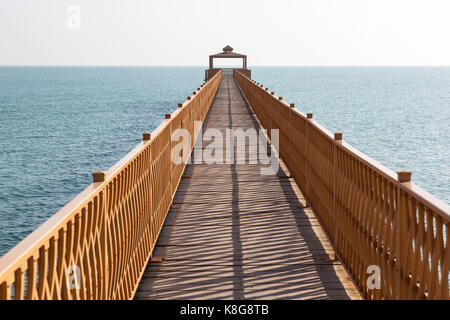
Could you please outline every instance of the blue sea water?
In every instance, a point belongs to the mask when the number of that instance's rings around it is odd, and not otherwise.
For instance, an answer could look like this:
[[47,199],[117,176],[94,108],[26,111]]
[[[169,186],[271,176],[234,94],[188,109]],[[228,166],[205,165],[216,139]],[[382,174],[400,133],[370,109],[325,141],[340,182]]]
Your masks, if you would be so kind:
[[164,114],[175,109],[178,102],[185,101],[187,96],[203,82],[204,72],[203,68],[157,68],[111,67],[0,67],[0,256],[39,226],[91,183],[91,173],[98,170],[106,170],[123,157],[141,141],[143,132],[155,129],[164,118]]
[[316,120],[332,132],[343,132],[344,140],[380,163],[395,171],[406,169],[413,173],[413,182],[448,204],[450,203],[450,67],[267,67],[253,68],[252,77],[288,102],[296,102],[296,108],[305,113],[312,112]]
[[[198,67],[0,67],[0,256],[6,252],[85,188],[91,181],[91,171],[106,170],[140,142],[142,131],[152,131],[163,120],[164,114],[175,109],[178,102],[184,101],[203,80],[204,68]],[[394,170],[407,169],[413,171],[413,179],[416,184],[450,204],[450,68],[401,68],[253,67],[253,78],[296,105],[302,112],[314,112],[314,118],[332,131],[342,131],[346,140],[365,153]]]

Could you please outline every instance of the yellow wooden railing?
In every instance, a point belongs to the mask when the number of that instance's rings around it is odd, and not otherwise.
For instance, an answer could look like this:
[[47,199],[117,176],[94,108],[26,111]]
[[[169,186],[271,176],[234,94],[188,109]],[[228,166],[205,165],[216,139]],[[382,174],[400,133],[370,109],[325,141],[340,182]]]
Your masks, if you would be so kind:
[[[343,141],[341,133],[332,134],[313,120],[313,114],[305,115],[295,109],[293,104],[289,105],[260,84],[235,71],[235,79],[262,126],[267,129],[279,129],[279,154],[320,220],[337,253],[345,264],[365,298],[372,299],[449,299],[450,239],[450,207],[412,183],[408,172],[400,172],[396,174]],[[381,289],[372,289],[368,287],[367,281],[370,274],[367,269],[371,266],[378,266],[381,271]]]
[[0,299],[131,299],[134,295],[141,277],[149,259],[184,170],[185,164],[175,165],[171,159],[172,132],[178,128],[188,129],[194,142],[197,134],[194,130],[194,121],[203,121],[213,100],[222,76],[221,71],[199,89],[173,113],[166,115],[166,120],[152,133],[144,133],[143,141],[126,156],[106,172],[97,172],[93,174],[94,183],[0,259]]

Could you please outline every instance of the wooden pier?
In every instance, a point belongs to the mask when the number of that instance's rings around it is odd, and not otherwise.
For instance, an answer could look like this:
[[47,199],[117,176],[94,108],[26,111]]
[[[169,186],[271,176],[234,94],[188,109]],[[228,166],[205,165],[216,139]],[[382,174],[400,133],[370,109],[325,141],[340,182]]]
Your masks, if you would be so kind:
[[[233,52],[233,48],[226,46],[221,53],[210,56],[210,68],[205,72],[206,80],[152,132],[143,133],[142,142],[110,169],[93,173],[93,183],[0,259],[0,300],[87,299],[117,300],[142,299],[392,299],[450,299],[449,283],[450,263],[450,207],[414,184],[409,171],[393,172],[345,142],[342,132],[332,133],[315,121],[311,113],[305,114],[259,83],[251,79],[251,71],[247,69],[247,56]],[[266,154],[254,153],[255,144],[248,143],[245,153],[224,146],[224,162],[187,164],[189,158],[195,155],[194,143],[203,137],[198,125],[204,130],[213,129],[226,137],[230,129],[267,130],[267,138],[264,143],[280,165],[273,175],[260,174]],[[214,67],[213,58],[244,58],[243,69],[224,70]],[[175,152],[181,137],[184,148]]]
[[[353,299],[361,297],[340,261],[333,262],[334,254],[331,246],[307,202],[285,168],[281,168],[277,175],[260,176],[261,165],[237,164],[196,165],[191,163],[186,169],[154,251],[154,261],[150,262],[145,272],[136,295],[137,299]],[[226,128],[259,129],[259,125],[252,111],[246,104],[233,76],[224,75],[215,98],[204,124],[204,130],[210,128],[219,129],[225,137]],[[250,153],[246,152],[246,164]]]

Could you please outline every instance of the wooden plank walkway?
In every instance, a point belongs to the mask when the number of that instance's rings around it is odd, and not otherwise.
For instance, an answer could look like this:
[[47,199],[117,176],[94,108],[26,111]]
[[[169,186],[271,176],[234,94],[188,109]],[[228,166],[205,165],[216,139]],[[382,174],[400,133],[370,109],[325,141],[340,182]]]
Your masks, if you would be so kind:
[[[262,165],[237,164],[233,165],[202,165],[188,165],[154,251],[153,257],[163,258],[161,262],[150,262],[136,294],[135,299],[183,299],[192,300],[215,299],[251,299],[360,299],[360,295],[340,262],[332,262],[332,249],[312,211],[308,208],[305,200],[283,165],[277,175],[263,176],[259,173]],[[250,109],[246,104],[241,93],[232,76],[225,75],[204,125],[204,130],[211,128],[219,129],[225,135],[226,128],[259,129],[259,125]]]

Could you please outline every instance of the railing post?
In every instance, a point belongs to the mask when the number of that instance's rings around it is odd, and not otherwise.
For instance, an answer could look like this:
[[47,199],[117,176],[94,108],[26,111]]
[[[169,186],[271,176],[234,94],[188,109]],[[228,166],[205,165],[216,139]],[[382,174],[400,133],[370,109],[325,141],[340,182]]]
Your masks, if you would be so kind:
[[337,133],[335,133],[334,136],[335,141],[339,142],[341,143],[343,139],[343,134],[339,132]]
[[309,124],[313,119],[313,114],[311,113],[307,113],[306,132],[306,166],[305,170],[306,186],[305,188],[306,198],[310,199],[309,186],[310,186],[309,175],[308,176],[310,158],[309,149]]
[[0,284],[0,300],[11,300],[11,287],[6,281],[2,284]]
[[93,183],[100,183],[105,181],[106,177],[106,173],[103,171],[99,171],[92,173]]
[[408,186],[410,186],[412,174],[411,172],[404,170],[397,172],[399,182]]
[[333,202],[334,200],[333,209],[333,236],[331,237],[334,250],[335,258],[336,260],[336,256],[338,237],[338,233],[339,221],[337,221],[337,199],[336,195],[337,187],[337,162],[338,148],[338,144],[342,144],[343,135],[340,131],[334,134],[335,145],[334,143],[333,168]]
[[[101,257],[98,258],[103,260],[103,263],[101,263],[102,268],[101,272],[104,273],[101,275],[102,281],[99,285],[102,287],[98,288],[103,299],[107,299],[111,298],[109,290],[109,268],[110,264],[108,252],[108,225],[109,221],[108,216],[108,197],[106,187],[104,191],[99,193],[99,205],[102,208],[98,210],[98,216],[103,217],[100,235],[100,243]],[[105,182],[106,178],[106,172],[102,171],[97,171],[92,173],[93,184],[101,183]]]
[[[154,192],[153,187],[153,179],[152,175],[153,169],[153,153],[152,151],[153,149],[150,145],[148,148],[148,159],[145,161],[148,161],[147,174],[146,179],[147,183],[148,201],[143,201],[146,205],[147,213],[148,225],[146,233],[146,244],[147,254],[145,257],[147,261],[149,261],[153,252],[153,248],[155,243],[154,239],[156,235],[155,234],[154,222],[155,223],[153,208],[153,196]],[[147,136],[149,142],[151,139],[151,133],[150,136]]]
[[403,291],[402,279],[403,275],[402,268],[402,259],[407,257],[402,255],[407,252],[406,247],[405,238],[407,234],[407,217],[408,213],[406,212],[407,208],[402,205],[401,196],[401,185],[407,187],[411,187],[411,179],[412,173],[403,169],[402,171],[397,172],[397,179],[399,183],[397,186],[397,232],[396,236],[397,240],[397,252],[396,256],[397,272],[397,300],[399,300],[408,297],[404,289]]
[[169,187],[171,198],[173,198],[172,183],[173,185],[173,172],[172,153],[172,124],[171,119],[172,115],[170,113],[166,113],[165,116],[166,121],[169,121],[169,155],[170,153],[169,160]]
[[286,163],[291,177],[293,177],[291,170],[292,166],[291,162],[292,156],[291,157],[292,149],[292,140],[293,132],[292,134],[293,129],[291,128],[293,128],[292,121],[293,123],[292,117],[293,109],[295,108],[295,104],[291,102],[289,110],[289,115],[288,119],[289,123],[288,128],[288,151],[286,157]]
[[110,219],[109,218],[109,210],[108,212],[110,198],[109,200],[108,191],[111,186],[107,186],[101,198],[102,202],[101,204],[102,206],[100,214],[103,216],[102,229],[100,234],[101,242],[101,258],[99,258],[103,260],[102,268],[103,276],[103,285],[101,289],[102,295],[102,299],[110,299],[110,272],[111,258],[109,254],[110,247],[109,242],[109,237],[108,228]]
[[[177,177],[177,181],[180,181],[185,167],[186,167],[186,163],[184,160],[184,148],[182,148],[181,151],[181,156],[183,169],[181,173],[180,172],[181,176],[179,177]],[[180,128],[181,130],[184,129],[184,114],[183,110],[180,110]],[[182,104],[178,104],[178,107],[181,108],[182,108]],[[184,140],[183,143],[184,145]],[[171,151],[172,153],[172,150]]]
[[143,141],[146,142],[150,141],[151,139],[151,133],[147,132],[144,132],[143,135]]

